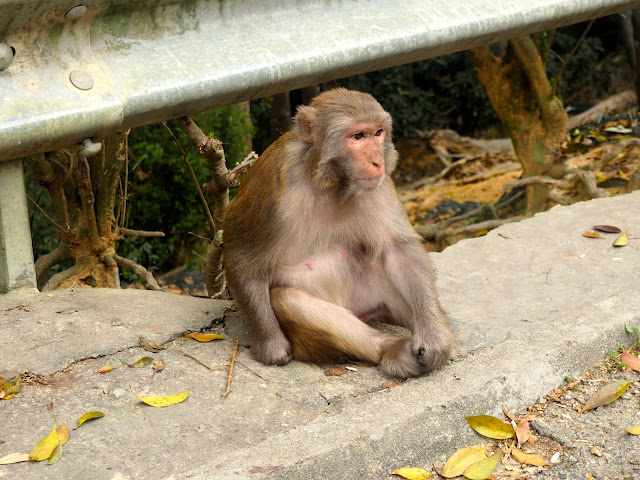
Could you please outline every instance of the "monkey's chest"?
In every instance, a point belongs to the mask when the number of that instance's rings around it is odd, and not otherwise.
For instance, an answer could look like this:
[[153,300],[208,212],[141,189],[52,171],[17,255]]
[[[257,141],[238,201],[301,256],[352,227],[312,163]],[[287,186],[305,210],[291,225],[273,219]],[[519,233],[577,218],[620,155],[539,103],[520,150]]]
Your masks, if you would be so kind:
[[282,264],[278,270],[275,280],[276,286],[288,286],[302,289],[313,295],[340,305],[345,305],[353,289],[356,277],[361,269],[360,261],[355,258],[345,249],[337,249],[319,252],[312,252],[305,255],[291,255],[293,262]]

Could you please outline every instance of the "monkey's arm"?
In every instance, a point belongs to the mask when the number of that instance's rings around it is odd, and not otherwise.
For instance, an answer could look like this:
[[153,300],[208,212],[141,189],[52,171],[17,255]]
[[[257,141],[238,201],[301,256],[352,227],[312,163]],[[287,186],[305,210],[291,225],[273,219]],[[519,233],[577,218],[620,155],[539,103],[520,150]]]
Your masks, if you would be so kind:
[[242,283],[234,285],[233,291],[235,296],[235,302],[243,315],[250,334],[252,355],[259,361],[266,364],[286,365],[293,359],[291,345],[284,334],[275,315],[270,302],[269,285],[265,279],[256,279],[244,279]]
[[386,250],[383,259],[385,271],[388,277],[405,300],[411,309],[411,318],[399,319],[402,324],[412,331],[411,353],[420,358],[422,362],[431,369],[436,368],[446,362],[454,352],[454,339],[449,327],[449,322],[437,299],[432,267],[425,251],[422,246],[415,237],[401,240],[396,240],[392,246]]

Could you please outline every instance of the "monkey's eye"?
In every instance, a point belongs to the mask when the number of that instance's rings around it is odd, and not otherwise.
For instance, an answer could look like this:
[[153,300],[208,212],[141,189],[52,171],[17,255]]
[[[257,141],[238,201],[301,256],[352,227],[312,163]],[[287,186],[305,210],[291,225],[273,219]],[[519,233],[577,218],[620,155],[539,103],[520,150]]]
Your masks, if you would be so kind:
[[381,136],[384,131],[384,130],[385,129],[381,128],[377,130],[374,135],[377,136]]
[[358,132],[354,134],[353,133],[352,137],[357,140],[363,139],[365,135],[364,132]]

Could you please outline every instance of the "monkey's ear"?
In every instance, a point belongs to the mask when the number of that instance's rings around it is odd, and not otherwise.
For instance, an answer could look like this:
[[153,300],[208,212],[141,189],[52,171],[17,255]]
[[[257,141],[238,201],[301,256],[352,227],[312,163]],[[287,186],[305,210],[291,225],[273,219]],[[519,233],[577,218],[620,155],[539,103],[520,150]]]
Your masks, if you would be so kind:
[[315,139],[315,135],[317,116],[316,110],[314,108],[307,106],[300,106],[296,116],[297,126],[302,140],[307,143],[314,143]]

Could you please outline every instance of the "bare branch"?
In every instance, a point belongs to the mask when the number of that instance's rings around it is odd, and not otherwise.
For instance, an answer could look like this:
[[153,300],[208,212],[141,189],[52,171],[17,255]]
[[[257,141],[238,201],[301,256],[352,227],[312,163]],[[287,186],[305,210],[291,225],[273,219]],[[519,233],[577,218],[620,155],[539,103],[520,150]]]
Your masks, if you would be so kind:
[[61,232],[65,232],[65,229],[49,216],[46,212],[32,197],[27,194],[26,195],[27,197],[33,204],[45,217],[48,220]]
[[129,259],[120,256],[115,253],[114,258],[117,263],[121,268],[125,268],[131,271],[141,278],[145,280],[147,286],[153,290],[164,291],[158,284],[152,273],[148,271],[145,267]]
[[246,172],[255,161],[259,158],[257,154],[253,151],[246,156],[244,160],[234,167],[228,176],[228,187],[230,188],[238,186],[238,177]]
[[575,54],[581,44],[592,26],[595,20],[596,19],[592,19],[588,24],[577,41],[569,54],[566,59],[563,61],[553,83],[552,93],[551,91],[552,96],[556,96],[557,87],[562,78],[562,76],[566,67]]
[[543,185],[549,187],[563,187],[567,188],[571,185],[565,180],[560,180],[552,178],[547,176],[540,175],[538,176],[533,176],[525,177],[521,179],[511,182],[507,183],[502,186],[502,190],[506,192],[518,187],[522,186],[535,185]]
[[148,231],[136,230],[125,228],[119,228],[119,232],[120,232],[122,236],[150,237],[163,237],[165,236],[164,232],[158,231]]

